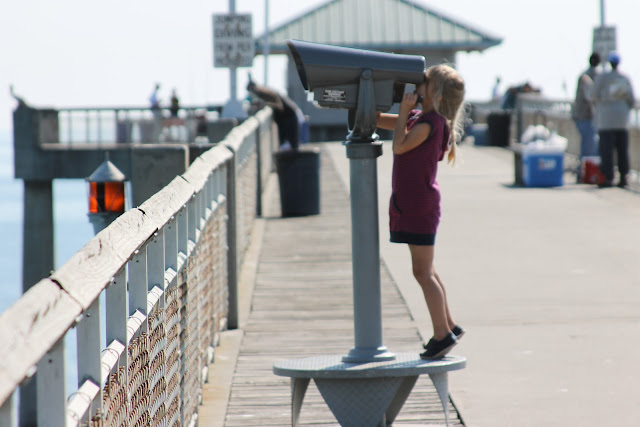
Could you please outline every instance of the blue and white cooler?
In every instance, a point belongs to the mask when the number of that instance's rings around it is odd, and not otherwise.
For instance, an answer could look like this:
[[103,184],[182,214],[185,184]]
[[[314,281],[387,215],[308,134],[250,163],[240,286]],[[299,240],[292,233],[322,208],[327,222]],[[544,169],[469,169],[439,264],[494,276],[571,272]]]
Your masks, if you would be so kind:
[[528,187],[551,187],[563,185],[564,165],[564,156],[568,142],[566,138],[560,136],[555,133],[551,133],[546,140],[539,139],[532,141],[524,145],[522,149],[522,172],[524,185]]

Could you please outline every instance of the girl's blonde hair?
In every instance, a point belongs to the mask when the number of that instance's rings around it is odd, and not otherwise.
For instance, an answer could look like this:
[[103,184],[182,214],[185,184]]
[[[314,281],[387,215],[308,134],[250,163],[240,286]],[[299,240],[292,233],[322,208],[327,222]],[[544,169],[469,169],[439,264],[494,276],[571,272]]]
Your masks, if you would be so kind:
[[464,104],[465,88],[464,81],[455,69],[445,64],[440,64],[428,68],[425,73],[426,81],[434,81],[434,110],[447,119],[450,130],[450,134],[448,158],[448,163],[455,163],[457,142],[461,138],[463,129]]

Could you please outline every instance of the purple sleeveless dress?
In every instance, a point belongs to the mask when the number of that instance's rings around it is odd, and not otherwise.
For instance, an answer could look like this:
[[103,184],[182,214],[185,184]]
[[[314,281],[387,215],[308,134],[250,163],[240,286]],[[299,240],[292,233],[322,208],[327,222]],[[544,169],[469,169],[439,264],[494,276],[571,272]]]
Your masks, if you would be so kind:
[[421,115],[419,110],[412,110],[407,122],[407,130],[419,123],[429,123],[432,128],[427,139],[417,147],[403,154],[394,154],[394,160],[392,178],[392,192],[389,209],[391,242],[421,245],[433,245],[435,241],[435,236],[440,220],[440,189],[436,179],[438,162],[442,160],[447,149],[450,133],[449,127],[445,118],[434,111]]

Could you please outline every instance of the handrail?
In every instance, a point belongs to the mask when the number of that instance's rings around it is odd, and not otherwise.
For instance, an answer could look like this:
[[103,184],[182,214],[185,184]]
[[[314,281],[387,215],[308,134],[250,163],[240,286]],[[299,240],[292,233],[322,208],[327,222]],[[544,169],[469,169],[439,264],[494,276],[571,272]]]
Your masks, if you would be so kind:
[[[72,426],[98,419],[105,425],[119,425],[118,420],[127,419],[131,425],[162,422],[168,425],[193,425],[218,333],[233,323],[233,295],[237,293],[237,269],[246,250],[260,194],[256,190],[263,179],[258,166],[271,159],[271,150],[276,144],[270,109],[265,109],[235,129],[219,144],[198,157],[184,173],[138,207],[127,211],[94,237],[64,265],[29,289],[19,300],[0,315],[0,337],[7,350],[0,362],[0,425],[14,426],[14,405],[19,387],[37,372],[38,391],[37,408],[38,425]],[[77,329],[78,389],[67,398],[64,335],[73,328]],[[99,303],[101,298],[106,300],[104,312]],[[108,346],[101,349],[101,336]],[[104,331],[100,325],[104,316],[106,325]]]
[[98,144],[113,143],[123,143],[180,142],[192,142],[198,134],[198,125],[203,121],[221,118],[222,106],[218,105],[208,105],[206,106],[181,106],[177,116],[172,116],[169,108],[161,108],[155,111],[147,107],[124,106],[120,107],[70,107],[56,110],[59,118],[59,140],[61,144],[94,143]]

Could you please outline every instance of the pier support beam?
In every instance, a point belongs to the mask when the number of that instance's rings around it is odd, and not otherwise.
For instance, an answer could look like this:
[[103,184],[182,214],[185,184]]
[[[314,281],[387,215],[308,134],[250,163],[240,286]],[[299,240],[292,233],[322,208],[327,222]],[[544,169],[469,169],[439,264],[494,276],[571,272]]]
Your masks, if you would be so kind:
[[44,277],[48,277],[54,269],[54,238],[52,181],[30,181],[24,180],[24,186],[23,262],[23,293]]
[[[44,277],[48,277],[54,269],[54,236],[53,213],[53,200],[52,181],[32,181],[24,180],[23,245],[23,266],[22,270],[23,294]],[[20,389],[20,426],[37,426],[37,381],[36,374],[25,384]]]

